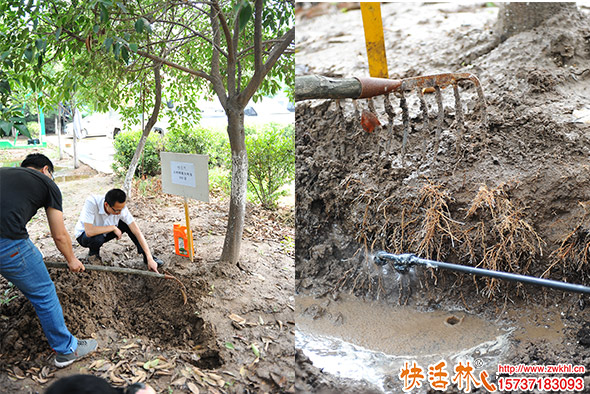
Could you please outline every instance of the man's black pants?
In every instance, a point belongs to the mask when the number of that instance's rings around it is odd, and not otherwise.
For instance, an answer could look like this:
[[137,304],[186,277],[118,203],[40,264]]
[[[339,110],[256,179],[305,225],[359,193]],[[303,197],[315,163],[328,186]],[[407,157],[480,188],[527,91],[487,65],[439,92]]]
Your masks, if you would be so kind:
[[[104,234],[100,234],[92,237],[88,237],[84,231],[77,239],[78,242],[81,246],[89,248],[89,257],[94,255],[99,256],[100,249],[103,244],[117,237],[115,232],[111,232]],[[132,232],[127,224],[120,219],[117,226],[122,233],[126,233],[130,238],[137,248],[138,252],[144,256],[144,260],[146,260],[144,252],[136,236]]]

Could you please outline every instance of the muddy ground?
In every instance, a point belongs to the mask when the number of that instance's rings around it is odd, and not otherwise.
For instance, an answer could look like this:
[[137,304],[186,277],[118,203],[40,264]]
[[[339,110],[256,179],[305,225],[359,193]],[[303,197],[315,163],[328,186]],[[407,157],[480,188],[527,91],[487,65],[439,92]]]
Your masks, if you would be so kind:
[[[391,98],[395,111],[391,133],[382,98],[374,100],[381,127],[369,134],[362,129],[351,100],[318,100],[297,102],[296,257],[296,293],[319,297],[317,308],[326,307],[325,297],[336,301],[342,292],[394,306],[401,303],[423,310],[459,308],[495,321],[500,319],[517,328],[511,340],[510,363],[543,364],[570,363],[590,366],[588,296],[483,279],[422,268],[404,284],[372,263],[372,253],[381,249],[394,253],[411,253],[436,260],[484,267],[590,285],[590,268],[588,264],[590,183],[590,9],[583,5],[552,18],[532,30],[518,33],[501,42],[494,28],[499,8],[481,3],[392,3],[381,5],[390,78],[402,78],[446,72],[468,72],[477,75],[485,92],[488,122],[484,121],[474,87],[468,83],[459,85],[466,125],[462,139],[451,87],[443,90],[444,126],[435,156],[435,124],[438,109],[433,95],[426,95],[431,119],[424,119],[416,92],[406,92],[411,128],[406,156],[401,161],[403,119],[398,97]],[[318,74],[336,77],[369,76],[360,12],[354,4],[345,12],[334,4],[300,7],[297,19],[297,75]],[[378,390],[320,372],[298,349],[296,389],[301,392]],[[369,107],[366,101],[358,100],[359,111]],[[547,323],[558,319],[557,331]]]
[[[0,392],[42,393],[57,378],[82,372],[104,377],[114,385],[123,386],[136,381],[143,381],[152,385],[158,393],[292,392],[294,384],[294,250],[293,205],[271,212],[249,205],[240,261],[237,265],[219,262],[227,221],[228,201],[213,196],[210,203],[190,201],[189,206],[196,247],[195,261],[174,254],[172,229],[175,222],[185,223],[182,197],[162,194],[159,181],[139,184],[128,205],[154,254],[167,262],[164,271],[179,279],[186,286],[187,304],[183,303],[181,288],[175,281],[132,275],[99,272],[71,273],[63,269],[50,268],[49,272],[56,285],[67,325],[77,337],[95,337],[99,344],[98,352],[59,371],[53,365],[53,356],[30,303],[0,277],[0,294],[4,299],[0,309]],[[116,178],[95,172],[85,165],[74,171],[70,157],[53,163],[63,167],[56,172],[56,180],[63,194],[65,221],[71,235],[87,194],[103,194],[118,184]],[[100,252],[105,265],[145,269],[131,241],[125,235],[122,241],[106,243]],[[30,236],[48,261],[63,261],[50,236],[44,212],[40,211],[27,226]],[[2,161],[20,160],[30,151],[17,150],[3,153]],[[76,254],[83,262],[88,252],[74,241]],[[55,152],[47,148],[48,154],[55,156]]]

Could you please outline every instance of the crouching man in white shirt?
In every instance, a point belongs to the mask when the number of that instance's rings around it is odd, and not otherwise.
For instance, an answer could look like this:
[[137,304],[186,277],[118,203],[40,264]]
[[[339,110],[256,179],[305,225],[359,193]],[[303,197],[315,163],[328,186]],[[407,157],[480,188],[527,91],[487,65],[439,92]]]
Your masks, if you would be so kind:
[[116,238],[121,239],[123,233],[127,233],[137,248],[139,253],[143,255],[144,262],[150,271],[158,272],[158,267],[163,266],[163,261],[151,254],[149,247],[143,235],[126,206],[126,193],[120,189],[113,189],[108,191],[104,197],[92,195],[87,198],[75,228],[75,237],[81,246],[89,248],[88,259],[90,263],[96,261],[100,262],[100,249],[104,243]]

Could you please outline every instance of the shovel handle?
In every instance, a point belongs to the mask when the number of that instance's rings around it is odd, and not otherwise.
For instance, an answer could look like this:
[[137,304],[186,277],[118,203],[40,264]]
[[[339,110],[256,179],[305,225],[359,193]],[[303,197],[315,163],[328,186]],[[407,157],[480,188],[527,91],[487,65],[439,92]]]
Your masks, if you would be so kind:
[[[84,264],[85,270],[92,271],[98,271],[119,273],[140,275],[161,278],[165,278],[167,277],[163,274],[158,273],[150,271],[134,269],[122,267],[107,266]],[[49,262],[45,262],[47,267],[56,268],[68,268],[67,263],[61,262]]]
[[295,97],[297,101],[309,99],[341,99],[350,98],[354,99],[363,98],[367,98],[389,93],[398,90],[401,86],[402,81],[382,78],[362,77],[364,78],[333,78],[316,75],[300,76],[295,78]]
[[[117,273],[140,275],[166,279],[171,279],[177,282],[181,286],[180,290],[182,294],[183,298],[183,304],[186,305],[187,301],[186,287],[184,285],[180,280],[173,276],[169,274],[162,274],[150,271],[133,269],[124,267],[106,266],[85,264],[84,266],[86,270],[91,271],[97,271]],[[46,261],[45,264],[47,267],[56,268],[68,268],[67,263],[61,262],[54,262]]]

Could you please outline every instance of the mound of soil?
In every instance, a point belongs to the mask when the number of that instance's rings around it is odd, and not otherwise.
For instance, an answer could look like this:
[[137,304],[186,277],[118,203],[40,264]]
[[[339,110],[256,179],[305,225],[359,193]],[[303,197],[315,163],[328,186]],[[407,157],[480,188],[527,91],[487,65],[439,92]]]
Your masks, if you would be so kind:
[[[431,259],[590,284],[590,267],[585,259],[588,222],[587,202],[590,198],[590,169],[586,162],[590,152],[590,126],[586,117],[590,95],[590,20],[585,9],[570,8],[533,29],[515,34],[503,41],[493,32],[497,11],[475,5],[425,4],[382,4],[385,35],[391,77],[401,78],[445,72],[469,72],[478,76],[485,91],[488,119],[485,123],[473,84],[466,84],[459,88],[466,125],[462,139],[452,89],[443,90],[444,124],[438,146],[435,131],[437,108],[434,98],[426,97],[431,116],[424,118],[416,92],[407,93],[410,128],[406,156],[402,158],[403,116],[398,108],[391,123],[381,97],[373,100],[382,127],[369,134],[363,130],[350,100],[298,102],[296,109],[297,141],[296,291],[319,296],[346,291],[390,303],[405,302],[420,308],[459,307],[494,318],[505,318],[510,309],[519,308],[539,314],[561,314],[564,326],[558,338],[523,337],[513,341],[514,362],[587,364],[590,353],[579,338],[587,338],[584,323],[589,316],[579,295],[422,269],[412,283],[413,294],[408,297],[372,264],[372,254],[380,249],[393,253],[413,253]],[[314,19],[298,19],[298,72],[340,76],[367,75],[360,11],[332,12]],[[318,380],[304,365],[298,365],[298,386],[313,392]],[[358,100],[357,107],[367,108],[366,100]],[[394,108],[400,99],[392,97]],[[539,305],[553,308],[538,310]]]

